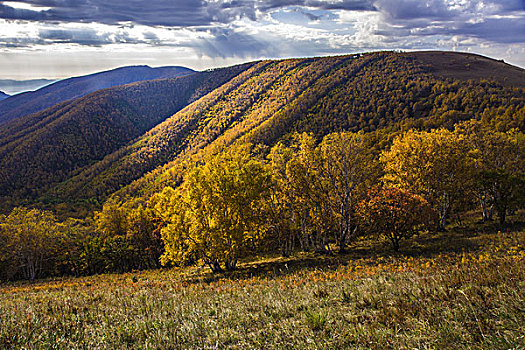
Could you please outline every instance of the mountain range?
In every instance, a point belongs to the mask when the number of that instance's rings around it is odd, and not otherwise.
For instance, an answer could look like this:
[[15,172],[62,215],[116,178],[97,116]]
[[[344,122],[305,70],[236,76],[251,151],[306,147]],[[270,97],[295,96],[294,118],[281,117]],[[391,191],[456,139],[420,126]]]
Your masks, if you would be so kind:
[[[0,127],[0,193],[4,211],[22,203],[64,211],[69,215],[85,215],[86,211],[98,208],[108,197],[146,196],[160,190],[166,185],[177,185],[188,161],[195,162],[211,151],[237,143],[259,144],[262,150],[296,132],[308,132],[319,138],[333,131],[348,130],[376,134],[378,148],[387,143],[397,134],[408,128],[428,129],[438,127],[450,127],[463,120],[480,119],[500,129],[517,128],[525,131],[525,70],[499,61],[476,55],[450,52],[419,52],[409,53],[378,52],[343,56],[261,61],[201,72],[182,71],[182,76],[176,78],[149,80],[98,90],[78,98],[65,100],[31,114],[13,114]],[[76,88],[63,89],[56,88],[69,85],[59,82],[43,89],[53,88],[60,97]],[[40,91],[35,96],[53,96],[52,90]],[[11,110],[22,110],[23,104]]]
[[194,71],[190,69],[182,67],[165,67],[153,68],[146,66],[130,66],[79,77],[61,80],[34,91],[25,92],[15,95],[10,98],[0,102],[0,124],[15,118],[37,112],[65,101],[81,97],[98,90],[102,89],[126,84],[138,81],[172,78],[193,73]]
[[0,92],[0,101],[1,101],[9,97],[9,95],[1,91]]

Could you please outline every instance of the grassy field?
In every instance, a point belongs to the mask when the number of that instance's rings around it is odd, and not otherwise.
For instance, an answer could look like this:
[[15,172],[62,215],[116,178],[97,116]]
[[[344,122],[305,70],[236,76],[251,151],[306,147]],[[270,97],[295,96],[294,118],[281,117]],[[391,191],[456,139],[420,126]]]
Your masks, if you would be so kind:
[[359,241],[345,256],[317,256],[304,254],[291,258],[266,257],[242,264],[238,272],[228,275],[212,275],[204,269],[188,268],[41,281],[34,283],[12,283],[0,285],[0,349],[314,349],[525,349],[525,224],[515,224],[501,232],[495,225],[458,227],[437,235],[420,237],[404,244],[401,253],[395,254],[382,242]]

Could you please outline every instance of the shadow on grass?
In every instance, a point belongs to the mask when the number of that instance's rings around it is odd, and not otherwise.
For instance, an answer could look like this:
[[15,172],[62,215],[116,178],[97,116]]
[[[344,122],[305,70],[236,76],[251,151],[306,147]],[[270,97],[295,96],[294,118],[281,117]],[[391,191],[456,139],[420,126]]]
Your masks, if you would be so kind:
[[248,279],[254,277],[263,277],[274,278],[295,273],[304,270],[319,270],[326,271],[335,270],[342,266],[348,265],[349,261],[374,258],[393,258],[405,256],[431,258],[441,254],[449,254],[474,253],[480,251],[490,240],[489,236],[498,232],[513,232],[525,230],[525,218],[521,217],[514,218],[519,221],[510,222],[503,226],[496,222],[478,223],[471,221],[466,223],[453,225],[445,232],[426,233],[410,239],[402,241],[399,252],[395,252],[389,243],[383,240],[368,238],[362,238],[349,245],[346,254],[332,254],[298,253],[291,257],[270,256],[256,261],[241,263],[235,271],[214,274],[208,271],[201,271],[193,276],[189,276],[185,281],[189,283],[209,283],[225,279],[231,280]]

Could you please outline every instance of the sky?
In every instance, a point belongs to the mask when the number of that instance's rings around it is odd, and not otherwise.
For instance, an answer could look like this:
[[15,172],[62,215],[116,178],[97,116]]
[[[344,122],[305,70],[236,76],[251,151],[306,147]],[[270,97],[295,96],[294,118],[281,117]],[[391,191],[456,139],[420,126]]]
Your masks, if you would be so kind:
[[180,65],[199,70],[230,65],[258,59],[333,55],[380,50],[452,50],[477,53],[525,67],[525,0],[326,0],[58,0],[0,1],[0,79],[56,79],[85,74],[127,65]]

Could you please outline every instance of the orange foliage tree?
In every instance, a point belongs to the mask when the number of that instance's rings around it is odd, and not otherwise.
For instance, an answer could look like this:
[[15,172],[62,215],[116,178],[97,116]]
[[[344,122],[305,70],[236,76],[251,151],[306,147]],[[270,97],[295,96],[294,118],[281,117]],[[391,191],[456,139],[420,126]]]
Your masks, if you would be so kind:
[[369,190],[368,198],[359,203],[359,211],[362,223],[366,226],[366,231],[380,235],[386,236],[392,243],[394,250],[398,252],[401,239],[410,237],[415,234],[426,229],[433,220],[435,220],[436,212],[424,198],[402,189],[392,188],[373,188]]

